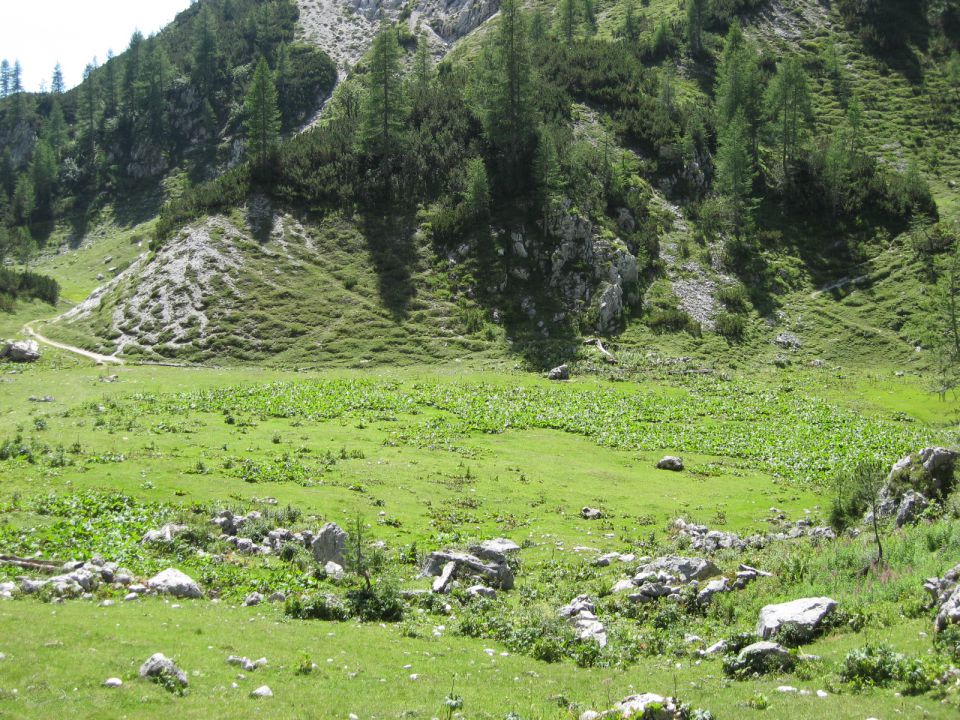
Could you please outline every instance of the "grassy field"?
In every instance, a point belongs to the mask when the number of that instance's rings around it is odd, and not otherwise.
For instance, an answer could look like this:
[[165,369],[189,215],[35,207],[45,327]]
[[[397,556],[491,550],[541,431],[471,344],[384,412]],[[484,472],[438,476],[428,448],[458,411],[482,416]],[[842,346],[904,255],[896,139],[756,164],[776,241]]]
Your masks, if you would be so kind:
[[[599,550],[654,555],[685,550],[669,523],[678,516],[744,535],[773,528],[772,506],[788,519],[822,522],[831,498],[824,485],[833,471],[867,451],[888,460],[929,443],[953,441],[957,402],[937,403],[910,379],[805,369],[716,378],[675,374],[669,366],[611,378],[588,375],[560,385],[518,372],[493,374],[461,368],[299,373],[258,369],[98,368],[52,351],[35,367],[5,367],[0,441],[23,451],[0,464],[0,552],[68,559],[103,554],[144,577],[172,564],[202,583],[208,600],[120,602],[124,592],[104,587],[91,599],[54,604],[31,598],[0,602],[0,713],[5,717],[43,717],[55,707],[76,717],[253,714],[259,717],[443,717],[448,694],[462,696],[464,718],[562,718],[605,707],[630,692],[673,694],[720,717],[743,714],[777,718],[904,716],[952,717],[957,708],[935,693],[897,697],[897,686],[855,692],[836,676],[846,652],[877,641],[933,663],[930,616],[923,606],[922,579],[952,567],[960,550],[960,522],[946,518],[887,538],[890,568],[855,581],[856,568],[870,565],[871,544],[865,537],[819,547],[801,539],[715,558],[726,573],[743,561],[773,571],[775,577],[724,597],[705,612],[679,612],[661,603],[638,612],[608,591],[628,566],[593,567]],[[282,514],[291,528],[316,528],[328,519],[352,529],[359,518],[367,540],[386,543],[375,574],[382,582],[411,590],[430,586],[417,572],[425,552],[501,535],[521,544],[517,589],[481,604],[454,593],[448,603],[411,599],[400,624],[293,620],[280,605],[237,607],[249,591],[343,594],[356,584],[317,576],[302,560],[238,556],[209,534],[208,517],[222,507]],[[693,651],[733,632],[750,631],[763,603],[825,593],[841,601],[845,622],[805,650],[822,658],[793,674],[732,682],[715,659],[699,660]],[[584,591],[594,596],[612,641],[599,655],[585,650],[555,618],[556,608]],[[135,678],[138,665],[155,651],[175,657],[192,678],[185,698]],[[141,534],[173,519],[189,524],[203,542],[144,549]],[[270,659],[267,667],[241,677],[224,660],[230,653]],[[688,470],[676,475],[653,467],[666,451],[683,454]],[[828,698],[780,694],[779,685],[828,691]],[[587,522],[578,513],[585,504],[603,509],[605,519]],[[265,682],[276,695],[256,702],[247,693]],[[555,655],[533,641],[538,633],[558,642]],[[119,691],[99,687],[111,675],[125,679]],[[304,662],[320,666],[306,675],[296,671]]]

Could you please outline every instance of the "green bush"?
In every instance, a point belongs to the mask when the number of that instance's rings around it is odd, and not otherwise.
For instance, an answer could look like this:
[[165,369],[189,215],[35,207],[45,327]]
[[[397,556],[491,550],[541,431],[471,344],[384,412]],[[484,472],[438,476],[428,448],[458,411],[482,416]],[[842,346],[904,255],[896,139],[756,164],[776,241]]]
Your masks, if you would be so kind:
[[346,604],[350,615],[366,622],[398,622],[402,620],[405,608],[396,586],[391,583],[378,583],[348,591],[346,595]]
[[287,599],[284,610],[285,614],[291,617],[299,619],[308,619],[328,621],[340,621],[347,620],[351,614],[337,595],[322,593],[309,595],[292,596]]
[[700,324],[684,311],[678,308],[663,308],[653,310],[647,319],[647,325],[656,332],[676,332],[685,331],[695,336],[700,336],[702,331]]
[[749,306],[749,297],[745,287],[738,283],[733,285],[724,286],[720,288],[717,294],[717,299],[729,312],[736,313],[741,313],[746,312]]
[[730,340],[739,340],[743,337],[746,326],[746,321],[742,316],[733,314],[726,312],[721,312],[715,319],[715,329],[718,334]]
[[843,662],[839,674],[842,680],[857,687],[885,687],[898,680],[902,679],[904,675],[905,659],[903,655],[892,650],[888,645],[868,645],[848,653]]

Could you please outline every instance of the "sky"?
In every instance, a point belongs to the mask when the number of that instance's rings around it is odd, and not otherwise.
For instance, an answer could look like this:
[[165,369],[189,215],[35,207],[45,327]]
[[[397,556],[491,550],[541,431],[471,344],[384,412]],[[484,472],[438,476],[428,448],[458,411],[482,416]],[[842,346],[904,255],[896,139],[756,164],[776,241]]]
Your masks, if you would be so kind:
[[85,66],[95,57],[102,63],[111,48],[117,55],[126,48],[134,31],[138,29],[146,36],[154,33],[173,20],[176,15],[191,4],[191,0],[0,0],[4,6],[0,23],[0,58],[7,58],[12,65],[18,58],[23,68],[23,86],[28,91],[37,91],[44,82],[48,88],[55,64],[61,63],[68,89],[80,83]]

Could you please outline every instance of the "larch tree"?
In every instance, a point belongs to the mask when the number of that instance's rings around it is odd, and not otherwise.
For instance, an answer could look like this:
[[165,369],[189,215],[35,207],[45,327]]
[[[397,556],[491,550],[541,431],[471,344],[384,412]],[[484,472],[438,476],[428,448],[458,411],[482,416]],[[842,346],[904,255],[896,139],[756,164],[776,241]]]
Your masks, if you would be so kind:
[[10,94],[10,90],[12,74],[12,67],[7,59],[3,59],[0,63],[0,98],[5,98]]
[[739,238],[749,226],[753,208],[752,195],[755,170],[753,159],[749,126],[745,114],[742,110],[738,110],[734,117],[724,128],[720,134],[716,159],[716,190],[728,200],[735,233]]
[[528,40],[523,13],[518,0],[504,0],[501,5],[499,26],[494,41],[493,64],[484,112],[484,122],[489,138],[498,150],[503,160],[508,177],[516,178],[521,162],[529,153],[534,132],[534,120],[532,108],[532,87]]
[[400,59],[400,49],[395,28],[387,22],[383,21],[371,49],[367,80],[366,96],[363,111],[362,137],[363,145],[369,152],[382,158],[393,157],[398,149],[404,122],[403,72]]
[[219,70],[220,54],[217,39],[217,21],[205,3],[201,8],[198,18],[193,40],[193,51],[191,61],[191,81],[205,99],[210,97],[215,88]]
[[772,132],[780,147],[782,170],[785,182],[789,182],[791,168],[812,118],[812,107],[807,75],[797,57],[791,56],[781,63],[766,93],[766,105]]
[[575,0],[561,0],[558,8],[559,16],[560,34],[564,42],[568,45],[572,44],[575,37],[577,24],[577,9]]
[[762,81],[756,51],[743,35],[739,24],[735,22],[731,26],[727,36],[717,73],[716,105],[718,130],[722,131],[726,124],[732,121],[738,111],[742,110],[749,127],[754,155],[756,155],[758,133],[762,115]]
[[247,137],[247,150],[256,168],[264,168],[269,161],[279,136],[280,128],[280,115],[277,92],[273,76],[265,59],[261,55],[245,99],[245,126]]

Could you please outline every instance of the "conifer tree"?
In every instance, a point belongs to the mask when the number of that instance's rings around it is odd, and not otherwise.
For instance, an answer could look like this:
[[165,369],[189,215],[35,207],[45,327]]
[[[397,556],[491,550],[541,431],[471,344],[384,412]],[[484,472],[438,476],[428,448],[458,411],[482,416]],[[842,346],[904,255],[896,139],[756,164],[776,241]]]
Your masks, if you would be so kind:
[[735,22],[731,26],[727,37],[717,73],[718,83],[716,94],[717,122],[720,131],[732,120],[738,110],[742,110],[749,128],[755,156],[759,128],[762,115],[762,83],[756,51],[743,35],[739,24]]
[[262,169],[268,162],[280,133],[280,116],[276,89],[273,76],[265,59],[261,56],[249,88],[245,102],[247,141],[248,151],[255,166]]
[[9,94],[13,95],[22,93],[24,89],[22,83],[22,67],[20,61],[16,60],[13,65],[13,69],[10,76],[9,86]]
[[623,36],[631,42],[635,42],[639,36],[639,23],[636,14],[636,4],[635,0],[626,0],[624,8],[624,20],[622,32]]
[[57,63],[52,74],[51,89],[51,93],[55,95],[62,95],[65,91],[65,84],[61,64]]
[[812,116],[812,108],[807,76],[797,56],[791,56],[780,64],[776,75],[769,86],[766,96],[767,112],[771,122],[771,129],[780,146],[782,169],[785,181],[789,182],[791,164],[797,153],[807,127]]
[[693,55],[697,55],[703,51],[703,34],[707,19],[707,0],[686,0],[687,4],[687,25],[688,43],[690,51]]
[[194,37],[191,70],[191,79],[194,85],[205,99],[209,97],[215,88],[219,67],[219,51],[217,37],[217,22],[208,5],[204,4],[201,8],[197,21]]
[[403,127],[404,113],[403,80],[399,46],[395,27],[383,20],[371,50],[363,117],[362,137],[365,148],[373,154],[385,158],[391,157],[396,153]]
[[83,131],[86,137],[86,147],[92,161],[95,152],[97,137],[97,116],[99,108],[99,91],[96,73],[96,60],[86,66],[81,87],[80,103],[83,126]]
[[520,163],[529,154],[534,129],[531,92],[531,73],[528,43],[524,17],[518,0],[503,0],[500,12],[500,22],[494,41],[493,67],[487,91],[484,121],[488,136],[503,158],[508,175],[516,182]]
[[430,53],[427,39],[425,34],[421,32],[418,36],[416,52],[414,56],[410,81],[410,95],[413,106],[418,113],[422,111],[429,101],[431,84],[434,74],[433,62]]
[[568,45],[572,44],[575,36],[577,23],[577,10],[575,0],[560,0],[558,11],[559,11],[560,34],[564,42]]
[[48,217],[52,211],[53,192],[57,177],[58,169],[54,150],[47,141],[41,139],[36,144],[30,168],[30,175],[34,192],[36,210],[41,217]]
[[67,126],[60,102],[54,98],[49,115],[43,127],[42,137],[51,145],[59,159],[60,152],[66,143],[67,135]]
[[722,131],[719,138],[716,162],[716,190],[727,198],[730,205],[735,234],[739,237],[749,225],[752,208],[751,196],[755,171],[753,161],[749,126],[744,111],[740,109]]
[[12,76],[12,69],[8,60],[4,58],[0,64],[0,99],[9,96]]
[[118,69],[119,61],[115,59],[114,53],[111,49],[107,54],[107,58],[102,75],[103,75],[103,90],[104,116],[108,118],[115,117],[119,109],[118,82]]

